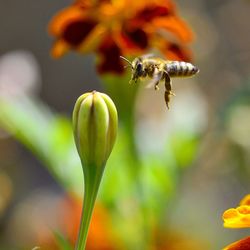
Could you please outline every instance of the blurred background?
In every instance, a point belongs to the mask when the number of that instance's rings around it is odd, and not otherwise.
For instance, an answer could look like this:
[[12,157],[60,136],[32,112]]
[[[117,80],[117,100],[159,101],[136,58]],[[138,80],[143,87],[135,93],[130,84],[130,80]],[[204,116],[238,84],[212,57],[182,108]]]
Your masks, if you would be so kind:
[[[225,245],[249,234],[249,230],[234,230],[224,229],[221,215],[226,208],[235,207],[243,196],[250,191],[250,37],[249,22],[250,0],[192,0],[188,1],[176,0],[180,16],[187,22],[194,32],[195,40],[191,46],[195,65],[201,69],[199,75],[191,79],[174,79],[173,86],[176,97],[171,98],[170,111],[166,110],[163,98],[163,90],[156,92],[151,89],[141,88],[136,102],[136,145],[147,170],[151,163],[159,164],[158,160],[165,159],[169,166],[177,166],[181,173],[175,183],[159,174],[155,181],[158,185],[164,186],[168,203],[162,223],[168,225],[167,234],[163,239],[169,242],[192,242],[190,249],[220,249]],[[70,137],[70,126],[66,117],[70,118],[75,101],[81,93],[95,89],[104,92],[103,86],[95,71],[95,59],[92,55],[84,56],[71,52],[58,61],[50,57],[50,51],[53,40],[47,33],[47,25],[53,15],[59,10],[70,4],[70,1],[24,1],[10,0],[0,2],[0,97],[15,102],[19,97],[25,95],[25,101],[17,103],[20,110],[32,107],[29,98],[38,100],[37,105],[44,116],[40,117],[36,110],[28,110],[37,123],[23,123],[22,126],[39,138],[43,147],[43,133],[48,129],[42,118],[47,117],[49,121],[54,112],[61,114],[60,125],[65,127],[63,136],[56,135],[60,146],[64,136]],[[41,161],[33,147],[16,141],[16,137],[22,142],[22,138],[11,134],[11,124],[5,124],[0,127],[0,249],[30,249],[51,236],[51,228],[69,227],[71,220],[61,220],[72,213],[70,198],[67,198],[60,182],[56,181],[52,170]],[[116,198],[118,194],[109,194],[108,189],[114,189],[111,182],[112,176],[108,179],[112,169],[107,167],[107,178],[100,190],[105,212],[100,204],[97,210],[97,229],[93,229],[93,240],[104,242],[109,236],[101,238],[99,231],[106,230],[107,217],[112,208],[108,200]],[[124,200],[117,203],[128,217],[135,201],[129,201],[129,187]],[[161,243],[159,249],[189,249],[186,245],[170,247]],[[148,199],[154,207],[158,203],[165,203],[162,194],[158,200],[156,195],[153,200]],[[23,118],[16,106],[9,111],[14,112],[18,122]],[[151,170],[145,173],[144,185],[147,189],[147,181],[151,182]],[[113,227],[127,217],[113,216]],[[88,249],[113,249],[103,246],[99,248],[90,244]],[[114,249],[121,249],[118,239],[113,245]],[[104,225],[99,225],[98,221],[103,221]],[[148,155],[154,155],[148,160]]]

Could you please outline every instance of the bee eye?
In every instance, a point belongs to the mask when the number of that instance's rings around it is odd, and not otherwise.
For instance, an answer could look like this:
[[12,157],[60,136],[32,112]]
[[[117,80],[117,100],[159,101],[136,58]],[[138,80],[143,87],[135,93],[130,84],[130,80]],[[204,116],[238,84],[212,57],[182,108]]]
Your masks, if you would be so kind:
[[137,66],[136,70],[140,72],[142,71],[142,64],[140,62]]
[[144,72],[143,73],[143,68],[142,63],[138,63],[136,67],[136,73],[138,77],[139,77],[143,76]]

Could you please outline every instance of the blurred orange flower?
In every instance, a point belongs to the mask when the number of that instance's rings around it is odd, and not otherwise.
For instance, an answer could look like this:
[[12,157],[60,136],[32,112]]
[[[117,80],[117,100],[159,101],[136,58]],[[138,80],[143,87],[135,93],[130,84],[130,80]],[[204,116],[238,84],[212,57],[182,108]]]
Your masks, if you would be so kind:
[[[232,208],[225,211],[223,215],[224,225],[225,227],[232,228],[243,228],[250,227],[250,194],[248,194],[241,200],[240,204],[241,205],[236,208]],[[224,250],[246,250],[250,249],[250,237],[245,238],[231,244],[223,249]]]
[[[90,226],[87,243],[86,250],[115,250],[119,243],[113,233],[109,215],[105,208],[99,203],[97,203],[94,210],[92,220]],[[62,206],[64,213],[62,220],[62,229],[66,230],[65,234],[66,234],[71,243],[74,245],[77,239],[80,222],[81,216],[82,207],[82,203],[79,199],[70,198],[63,200]]]
[[[111,225],[110,217],[107,210],[99,203],[96,203],[91,223],[87,241],[86,250],[112,250],[123,249],[120,242],[115,235],[113,229]],[[58,216],[56,226],[54,225],[57,231],[61,232],[64,238],[69,241],[72,246],[74,245],[77,239],[81,216],[82,206],[82,201],[76,197],[70,196],[62,196],[56,205],[54,211],[58,213],[54,217]],[[37,238],[35,242],[43,249],[50,250],[57,250],[61,249],[57,243],[51,229],[48,225],[40,226],[44,224],[42,224],[41,222],[38,227],[44,229],[37,232]],[[32,222],[36,225],[36,220]]]
[[96,52],[100,57],[98,68],[100,73],[108,72],[117,73],[123,73],[124,69],[121,61],[119,55],[129,56],[144,53],[151,48],[156,49],[169,59],[189,60],[189,51],[182,46],[191,41],[193,37],[192,32],[186,24],[177,14],[175,5],[169,0],[156,0],[152,1],[148,0],[118,0],[114,1],[110,0],[77,0],[72,5],[59,12],[52,20],[49,25],[49,33],[57,38],[52,49],[52,55],[57,58],[65,54],[67,51],[72,50],[82,53]]

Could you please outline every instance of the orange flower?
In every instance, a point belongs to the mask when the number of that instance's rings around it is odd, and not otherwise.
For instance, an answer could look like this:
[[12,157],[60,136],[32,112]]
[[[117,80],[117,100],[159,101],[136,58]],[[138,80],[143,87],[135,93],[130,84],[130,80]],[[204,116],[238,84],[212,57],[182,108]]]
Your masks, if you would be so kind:
[[[241,200],[240,204],[241,205],[236,208],[232,208],[225,211],[223,215],[224,225],[225,227],[232,228],[243,228],[250,227],[250,194],[248,194]],[[243,239],[233,243],[223,249],[224,250],[246,250],[250,249],[250,237],[247,237]]]
[[250,237],[245,237],[247,238],[242,239],[231,244],[223,249],[224,250],[249,250],[250,248]]
[[151,48],[157,49],[170,59],[188,60],[189,56],[189,52],[181,46],[192,40],[192,33],[183,20],[177,16],[175,5],[169,0],[156,0],[152,1],[146,0],[118,0],[114,1],[110,0],[77,0],[75,3],[58,13],[52,20],[49,26],[49,33],[57,38],[52,49],[52,55],[55,57],[60,57],[68,51],[73,50],[83,53],[96,52],[100,57],[98,68],[99,72],[103,73],[106,72],[121,73],[125,70],[119,57],[121,55],[129,56],[144,53]]

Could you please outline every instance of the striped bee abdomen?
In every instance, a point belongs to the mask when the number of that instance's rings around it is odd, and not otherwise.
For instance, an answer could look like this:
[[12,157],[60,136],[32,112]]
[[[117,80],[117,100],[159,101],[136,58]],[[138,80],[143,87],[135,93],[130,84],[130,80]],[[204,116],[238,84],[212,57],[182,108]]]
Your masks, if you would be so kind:
[[170,77],[187,77],[192,76],[199,72],[199,69],[195,66],[190,63],[186,62],[178,61],[170,61],[166,63],[166,68],[165,68],[168,73]]

